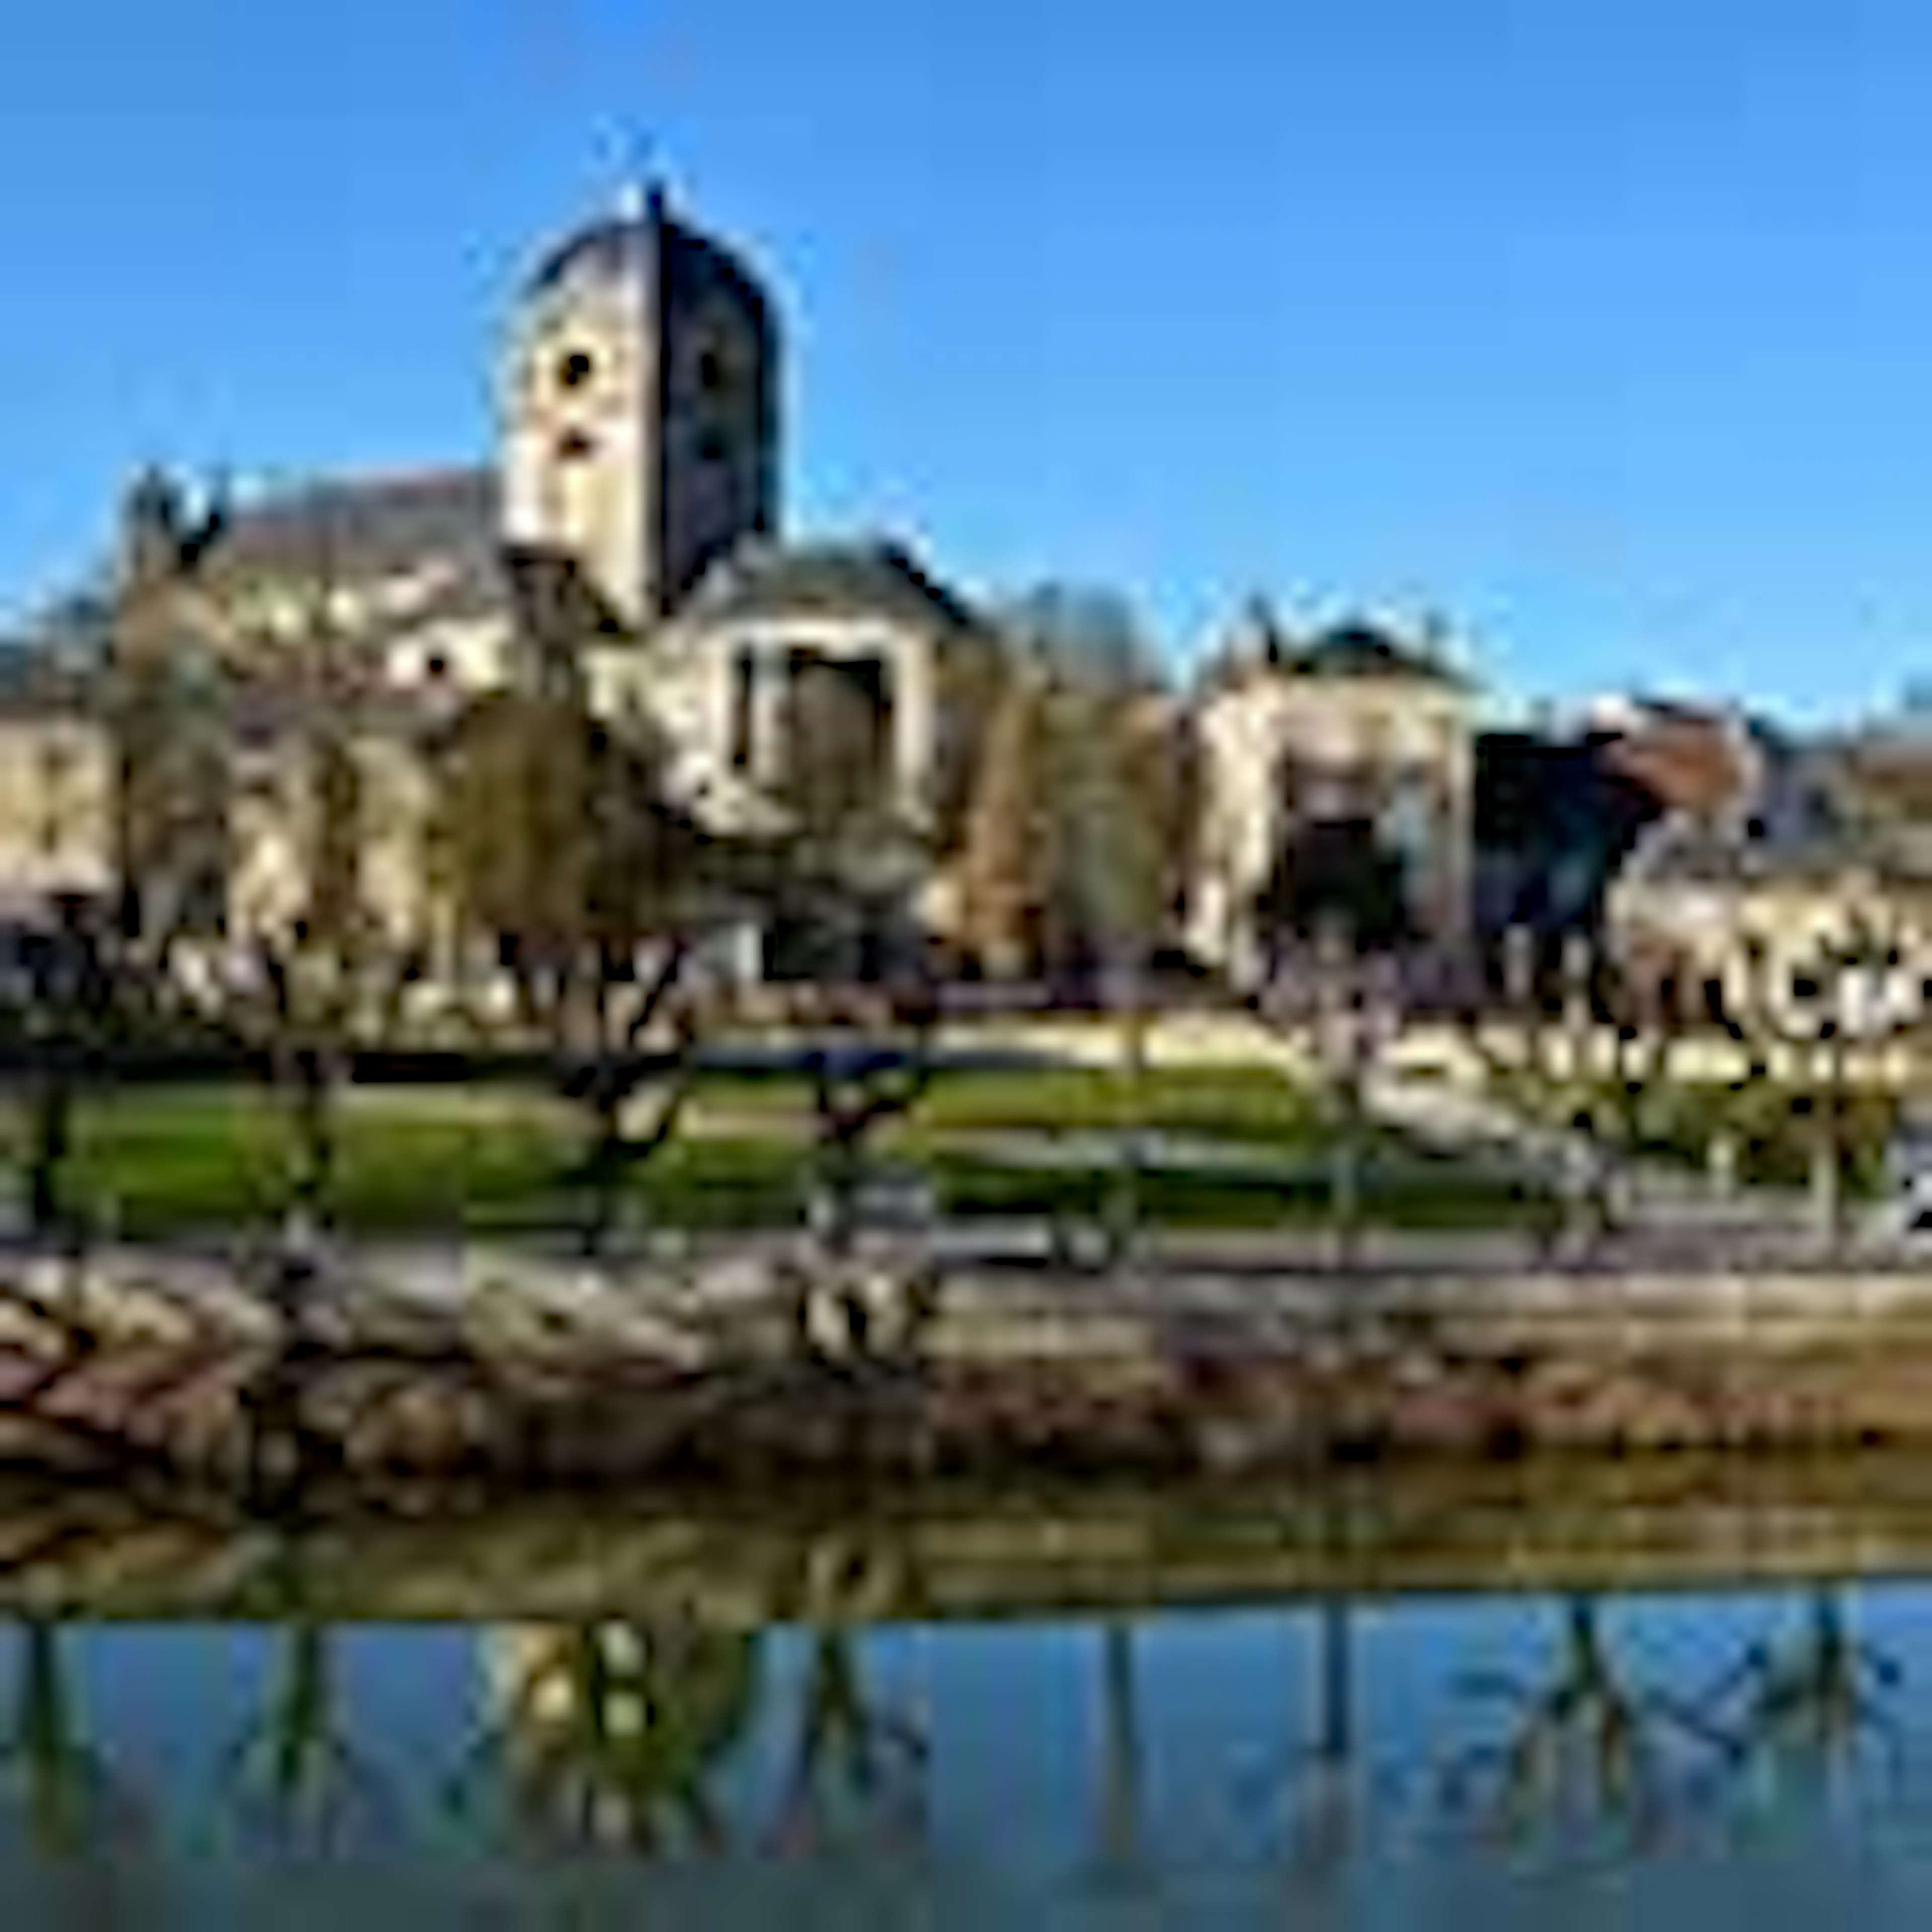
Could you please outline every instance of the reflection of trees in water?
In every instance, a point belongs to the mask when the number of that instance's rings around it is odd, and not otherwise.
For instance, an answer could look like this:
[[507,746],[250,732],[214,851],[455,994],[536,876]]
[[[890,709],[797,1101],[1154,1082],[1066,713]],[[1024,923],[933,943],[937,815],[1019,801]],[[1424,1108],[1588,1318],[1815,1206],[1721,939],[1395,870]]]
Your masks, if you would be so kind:
[[1330,1874],[1344,1863],[1354,1842],[1356,1809],[1357,1692],[1352,1602],[1344,1597],[1324,1598],[1315,1612],[1314,1724],[1301,1757],[1292,1846],[1296,1864],[1318,1875]]
[[496,1768],[512,1817],[543,1838],[650,1851],[723,1847],[726,1822],[712,1790],[718,1767],[746,1732],[757,1700],[758,1636],[688,1625],[611,1622],[590,1626],[515,1627],[490,1635],[499,1709],[472,1758],[471,1768]]
[[1116,1619],[1106,1622],[1100,1632],[1100,1740],[1098,1850],[1102,1873],[1108,1877],[1137,1880],[1146,1874],[1144,1750],[1132,1625]]
[[1900,1663],[1858,1635],[1840,1592],[1822,1586],[1806,1594],[1796,1629],[1781,1638],[1754,1642],[1737,1668],[1719,1686],[1713,1700],[1725,1712],[1730,1768],[1738,1773],[1762,1774],[1776,1786],[1796,1781],[1816,1790],[1832,1787],[1840,1772],[1856,1774],[1876,1745],[1895,1766],[1900,1743],[1898,1726],[1886,1702],[1903,1685],[1904,1674]]
[[1444,1790],[1453,1808],[1508,1838],[1526,1836],[1540,1824],[1604,1825],[1634,1840],[1648,1840],[1664,1828],[1690,1794],[1687,1760],[1692,1754],[1722,1750],[1724,1738],[1698,1708],[1669,1690],[1634,1681],[1611,1643],[1597,1599],[1575,1595],[1562,1602],[1557,1642],[1540,1676],[1522,1679],[1499,1673],[1469,1676],[1462,1687],[1472,1696],[1501,1704],[1504,1714],[1500,1736],[1465,1752],[1449,1766]]
[[1362,1800],[1360,1779],[1358,1694],[1354,1600],[1334,1594],[1290,1620],[1292,1627],[1306,1618],[1312,1648],[1308,1726],[1270,1757],[1256,1780],[1268,1809],[1284,1820],[1287,1858],[1295,1873],[1318,1880],[1332,1879],[1344,1868],[1357,1840]]
[[878,1838],[889,1844],[916,1844],[924,1836],[929,1742],[924,1728],[913,1715],[875,1694],[865,1682],[861,1632],[840,1625],[810,1631],[800,1682],[796,1738],[782,1796],[776,1838],[783,1849],[804,1854],[820,1851],[854,1836]]
[[0,1754],[10,1797],[17,1794],[26,1828],[37,1850],[60,1855],[80,1854],[126,1833],[137,1820],[131,1796],[115,1777],[106,1757],[87,1740],[63,1632],[56,1624],[35,1618],[18,1626],[14,1694],[7,1733]]
[[278,1630],[262,1708],[230,1749],[222,1783],[246,1822],[260,1823],[278,1838],[325,1850],[340,1842],[341,1834],[390,1815],[391,1795],[376,1766],[356,1748],[350,1734],[338,1650],[340,1633],[309,1616],[298,1616]]

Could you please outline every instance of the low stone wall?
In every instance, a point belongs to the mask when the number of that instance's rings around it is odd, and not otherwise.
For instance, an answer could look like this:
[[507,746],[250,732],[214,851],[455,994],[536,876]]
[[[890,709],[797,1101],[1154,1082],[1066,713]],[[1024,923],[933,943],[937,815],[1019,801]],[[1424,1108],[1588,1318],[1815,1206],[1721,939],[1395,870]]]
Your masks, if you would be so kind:
[[458,1261],[368,1258],[310,1299],[292,1325],[224,1264],[132,1254],[103,1257],[78,1274],[38,1262],[0,1277],[0,1460],[86,1475],[238,1487],[434,1480],[586,1484],[662,1476],[758,1480],[810,1473],[897,1477],[1046,1472],[1252,1472],[1384,1457],[1862,1446],[1932,1441],[1932,1277],[1913,1273],[1558,1271],[1177,1272],[1136,1280],[964,1270],[947,1278],[922,1322],[893,1311],[900,1280],[884,1264],[801,1295],[801,1277],[773,1258],[717,1261],[694,1279],[597,1270],[554,1257],[476,1250]]

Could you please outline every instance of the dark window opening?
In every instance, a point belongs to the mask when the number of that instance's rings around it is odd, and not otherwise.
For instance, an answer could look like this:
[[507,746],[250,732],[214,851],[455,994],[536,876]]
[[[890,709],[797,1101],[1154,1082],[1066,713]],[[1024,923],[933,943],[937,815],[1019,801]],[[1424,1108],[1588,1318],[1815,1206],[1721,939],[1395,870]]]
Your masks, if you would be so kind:
[[424,667],[426,676],[432,680],[440,680],[448,675],[449,667],[446,657],[440,652],[430,653],[426,660]]
[[698,384],[701,391],[708,395],[716,395],[725,387],[728,379],[726,361],[722,350],[716,344],[707,344],[699,351],[696,368]]
[[1808,1000],[1819,998],[1822,990],[1820,981],[1811,976],[1800,974],[1794,976],[1792,984],[1793,996],[1797,998]]
[[798,647],[789,652],[783,701],[784,780],[794,805],[819,823],[830,823],[876,806],[887,795],[890,771],[892,704],[890,666],[878,658],[828,656],[808,647]]
[[749,649],[740,650],[734,663],[731,706],[731,761],[735,769],[746,769],[751,761],[754,704],[754,660]]
[[718,465],[725,461],[728,454],[728,442],[723,431],[712,428],[702,432],[698,442],[698,455],[700,461],[706,465]]
[[558,456],[562,460],[573,461],[586,459],[594,453],[595,444],[591,436],[583,430],[572,429],[564,432],[559,439],[556,447]]
[[582,351],[574,351],[565,355],[558,364],[557,377],[560,386],[566,388],[579,388],[588,382],[595,370],[591,356]]

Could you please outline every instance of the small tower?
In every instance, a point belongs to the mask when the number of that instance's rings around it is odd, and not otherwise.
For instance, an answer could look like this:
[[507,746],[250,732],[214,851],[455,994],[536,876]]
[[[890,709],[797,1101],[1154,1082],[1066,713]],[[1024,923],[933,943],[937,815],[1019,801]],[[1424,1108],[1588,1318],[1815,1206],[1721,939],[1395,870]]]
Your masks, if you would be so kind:
[[504,518],[506,540],[572,558],[618,618],[642,632],[673,611],[710,563],[751,534],[773,532],[778,520],[778,338],[770,302],[754,276],[734,254],[672,214],[659,184],[628,188],[611,216],[574,233],[548,255],[523,292],[508,353],[503,404]]
[[135,477],[124,495],[120,515],[118,574],[123,590],[164,580],[176,567],[186,533],[186,512],[183,495],[178,484],[161,470],[149,466]]

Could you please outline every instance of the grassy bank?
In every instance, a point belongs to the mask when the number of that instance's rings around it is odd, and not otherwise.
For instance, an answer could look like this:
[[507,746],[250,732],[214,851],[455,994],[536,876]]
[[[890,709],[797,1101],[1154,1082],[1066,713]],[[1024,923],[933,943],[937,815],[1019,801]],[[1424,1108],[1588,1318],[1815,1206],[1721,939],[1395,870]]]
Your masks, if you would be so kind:
[[[1138,1177],[1139,1211],[1152,1222],[1180,1226],[1304,1226],[1327,1219],[1331,1130],[1309,1096],[1268,1070],[1188,1070],[1150,1072],[1130,1096],[1114,1076],[1090,1071],[965,1072],[941,1077],[913,1112],[882,1127],[872,1148],[883,1164],[926,1180],[944,1211],[960,1216],[1099,1214],[1119,1185],[1118,1164],[1092,1136],[1126,1124],[1252,1157],[1241,1172],[1184,1165],[1184,1150]],[[448,1228],[496,1232],[567,1222],[579,1209],[568,1179],[586,1144],[584,1116],[553,1096],[528,1089],[350,1088],[339,1095],[333,1202],[344,1224],[371,1234]],[[283,1197],[295,1142],[286,1097],[254,1086],[121,1089],[89,1096],[78,1108],[64,1184],[70,1199],[105,1225],[135,1238],[268,1222]],[[813,1173],[810,1093],[799,1079],[732,1076],[706,1082],[671,1144],[627,1181],[641,1216],[659,1224],[703,1228],[788,1225],[796,1220]],[[1384,1226],[1490,1225],[1529,1211],[1516,1187],[1375,1132],[1365,1143],[1364,1218]],[[8,1162],[17,1172],[26,1148],[26,1112],[16,1100],[4,1108]],[[1057,1160],[1022,1159],[1022,1149],[1052,1150],[1056,1136],[1082,1137]]]
[[1781,1082],[1678,1081],[1652,1083],[1633,1094],[1606,1081],[1564,1084],[1561,1088],[1522,1078],[1492,1082],[1492,1090],[1522,1113],[1552,1126],[1566,1125],[1586,1106],[1592,1110],[1611,1143],[1639,1157],[1702,1169],[1709,1164],[1714,1144],[1727,1138],[1734,1151],[1737,1179],[1748,1185],[1791,1188],[1807,1183],[1822,1133],[1832,1135],[1839,1148],[1847,1190],[1870,1195],[1886,1185],[1885,1156],[1898,1114],[1896,1095],[1849,1086],[1832,1101],[1831,1096]]

